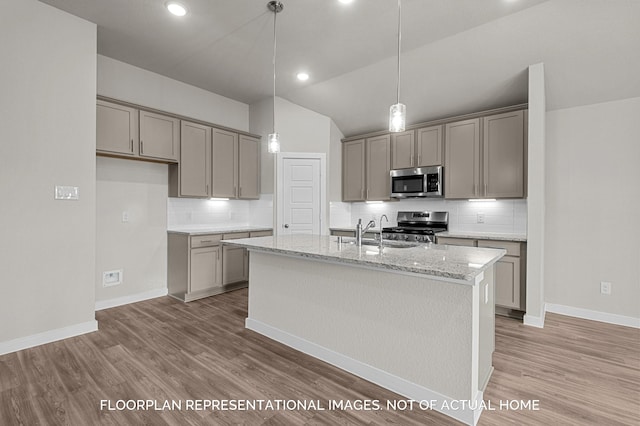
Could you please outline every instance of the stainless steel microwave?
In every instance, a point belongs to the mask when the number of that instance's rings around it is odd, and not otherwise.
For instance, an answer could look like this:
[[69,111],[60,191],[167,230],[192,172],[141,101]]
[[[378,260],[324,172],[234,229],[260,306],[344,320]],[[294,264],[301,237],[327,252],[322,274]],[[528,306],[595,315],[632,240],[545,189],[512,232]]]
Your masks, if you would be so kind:
[[390,174],[391,184],[391,197],[398,198],[425,197],[433,197],[435,198],[444,196],[443,179],[443,170],[442,166],[430,166],[425,167],[391,170]]

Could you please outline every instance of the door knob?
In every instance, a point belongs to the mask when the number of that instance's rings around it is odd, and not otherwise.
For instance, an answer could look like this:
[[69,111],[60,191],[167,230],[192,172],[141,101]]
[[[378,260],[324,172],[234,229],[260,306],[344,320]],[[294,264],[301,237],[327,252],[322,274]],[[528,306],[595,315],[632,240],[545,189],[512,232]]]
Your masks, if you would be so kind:
[[284,228],[289,228],[289,224],[284,224]]

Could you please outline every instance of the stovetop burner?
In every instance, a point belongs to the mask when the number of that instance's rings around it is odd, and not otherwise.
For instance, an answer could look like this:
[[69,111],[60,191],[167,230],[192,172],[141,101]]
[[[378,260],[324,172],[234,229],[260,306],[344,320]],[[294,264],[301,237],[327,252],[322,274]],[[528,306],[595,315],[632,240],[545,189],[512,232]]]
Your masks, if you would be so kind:
[[382,230],[383,238],[393,240],[399,240],[423,242],[433,242],[435,233],[446,231],[448,228],[448,212],[398,212],[397,221],[399,226],[384,228]]

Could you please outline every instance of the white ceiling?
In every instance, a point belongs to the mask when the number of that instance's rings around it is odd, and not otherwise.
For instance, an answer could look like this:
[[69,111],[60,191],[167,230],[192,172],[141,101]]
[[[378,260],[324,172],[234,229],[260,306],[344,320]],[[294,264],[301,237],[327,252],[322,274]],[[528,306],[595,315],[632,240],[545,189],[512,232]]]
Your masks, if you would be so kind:
[[[547,106],[553,109],[640,96],[640,0],[403,0],[401,101],[407,105],[408,124],[527,101],[526,66],[544,61],[547,78]],[[272,51],[273,13],[266,9],[267,0],[183,0],[190,12],[181,19],[167,13],[162,0],[40,0],[98,24],[98,53],[249,104],[272,96]],[[346,6],[335,0],[283,0],[285,7],[278,17],[277,95],[332,118],[345,135],[386,128],[388,107],[395,102],[397,5],[396,0],[357,0]],[[295,74],[304,68],[312,78],[303,84],[295,79]]]

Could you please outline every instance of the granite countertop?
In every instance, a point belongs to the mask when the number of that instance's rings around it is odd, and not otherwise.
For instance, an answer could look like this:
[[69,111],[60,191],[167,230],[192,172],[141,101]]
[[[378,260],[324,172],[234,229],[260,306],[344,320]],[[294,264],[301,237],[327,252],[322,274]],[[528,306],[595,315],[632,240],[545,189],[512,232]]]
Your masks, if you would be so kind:
[[194,235],[217,234],[240,232],[272,231],[272,227],[262,227],[239,225],[228,225],[224,226],[208,225],[186,225],[182,226],[178,226],[172,227],[167,230],[168,233],[174,233]]
[[343,238],[342,244],[337,243],[339,237],[314,235],[291,235],[287,236],[229,240],[224,244],[240,246],[253,250],[297,256],[312,259],[326,260],[348,264],[422,274],[447,279],[463,281],[471,285],[475,284],[475,277],[506,254],[506,250],[442,245],[419,243],[421,244],[404,243],[402,248],[386,246],[380,255],[378,245],[365,245],[358,247],[354,244],[352,238]]
[[526,234],[497,233],[482,232],[460,231],[447,231],[435,234],[439,237],[461,238],[474,239],[481,239],[490,240],[505,241],[526,242],[527,238]]

